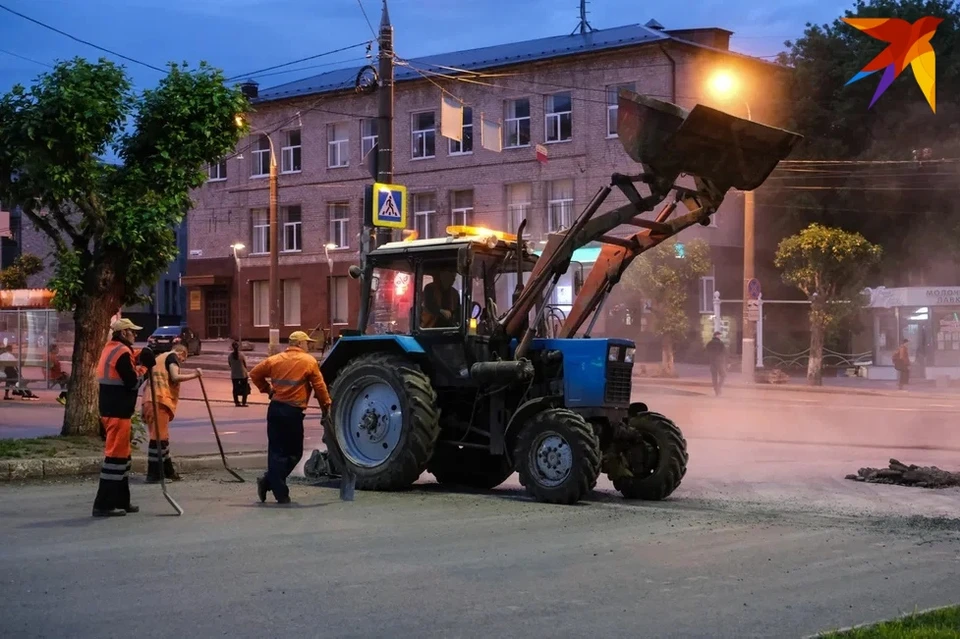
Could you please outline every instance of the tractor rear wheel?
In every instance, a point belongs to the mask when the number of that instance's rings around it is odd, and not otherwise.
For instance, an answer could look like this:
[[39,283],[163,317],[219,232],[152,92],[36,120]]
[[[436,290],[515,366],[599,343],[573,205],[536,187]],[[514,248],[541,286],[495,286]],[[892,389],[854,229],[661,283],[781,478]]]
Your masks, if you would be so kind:
[[427,471],[432,473],[440,485],[454,485],[483,490],[489,490],[501,484],[513,474],[514,470],[508,458],[504,455],[493,455],[483,450],[443,445],[437,448],[427,467]]
[[[323,442],[330,448],[329,437],[335,437],[344,458],[345,463],[356,477],[356,487],[365,490],[399,490],[409,488],[423,473],[432,454],[440,431],[437,397],[429,379],[416,364],[399,355],[377,353],[360,356],[346,365],[338,375],[331,388],[333,429],[324,429]],[[343,474],[343,468],[335,467],[339,474]]]
[[541,502],[561,504],[572,504],[578,502],[593,490],[600,474],[601,460],[599,439],[591,426],[578,414],[564,408],[556,408],[543,411],[534,416],[519,433],[514,454],[514,463],[518,470],[521,483],[531,495]]
[[645,412],[630,417],[625,423],[618,425],[615,435],[613,461],[607,471],[616,489],[627,499],[661,500],[673,493],[680,484],[687,470],[688,456],[686,442],[680,430],[672,421],[657,413]]

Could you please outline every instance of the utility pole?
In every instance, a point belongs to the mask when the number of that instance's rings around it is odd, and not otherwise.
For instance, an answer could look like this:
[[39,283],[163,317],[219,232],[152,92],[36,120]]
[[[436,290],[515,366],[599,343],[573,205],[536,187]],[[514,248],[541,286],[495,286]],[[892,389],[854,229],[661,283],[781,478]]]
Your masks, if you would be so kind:
[[[393,153],[394,83],[394,65],[393,32],[387,6],[387,0],[383,0],[379,39],[379,71],[380,85],[379,90],[377,182],[390,184],[393,180]],[[378,228],[376,231],[376,246],[392,241],[392,229]]]
[[744,249],[743,262],[744,266],[743,287],[743,307],[742,324],[743,328],[742,345],[742,371],[748,382],[753,382],[756,365],[755,357],[756,331],[755,322],[750,321],[748,311],[748,302],[750,298],[748,287],[749,282],[755,277],[754,250],[755,242],[754,232],[755,228],[754,213],[754,191],[745,191],[744,196]]
[[268,290],[270,307],[269,314],[269,333],[268,354],[275,354],[279,349],[279,322],[280,310],[278,260],[278,204],[277,163],[272,140],[268,136],[270,147],[269,198],[269,251],[270,255],[269,268],[269,281]]

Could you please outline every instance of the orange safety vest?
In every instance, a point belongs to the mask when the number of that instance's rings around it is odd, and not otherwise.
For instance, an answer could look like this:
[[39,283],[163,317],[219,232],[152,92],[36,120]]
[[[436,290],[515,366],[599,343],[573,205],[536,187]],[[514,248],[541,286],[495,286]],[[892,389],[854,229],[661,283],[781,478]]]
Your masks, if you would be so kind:
[[128,352],[134,362],[136,357],[134,349],[120,342],[110,341],[102,351],[98,365],[98,381],[101,386],[123,386],[124,383],[116,368],[116,364],[120,357],[124,352]]
[[[178,404],[180,393],[180,384],[171,382],[168,373],[166,363],[168,358],[176,355],[171,351],[158,356],[156,360],[156,364],[153,368],[152,373],[152,378],[155,389],[157,403],[168,408],[175,413]],[[144,401],[152,401],[149,388],[144,388]]]

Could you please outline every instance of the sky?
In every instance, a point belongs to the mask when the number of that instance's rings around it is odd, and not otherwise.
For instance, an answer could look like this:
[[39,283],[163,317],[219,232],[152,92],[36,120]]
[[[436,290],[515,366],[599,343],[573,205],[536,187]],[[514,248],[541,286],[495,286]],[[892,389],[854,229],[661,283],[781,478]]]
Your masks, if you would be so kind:
[[[82,39],[162,69],[169,60],[195,64],[203,60],[223,69],[228,78],[374,39],[360,6],[376,29],[380,21],[381,0],[0,0],[0,4]],[[579,23],[579,0],[388,0],[398,57],[408,58],[571,33]],[[589,0],[587,20],[596,29],[644,23],[653,18],[668,28],[720,27],[733,31],[731,49],[753,55],[771,57],[783,49],[783,41],[800,36],[807,22],[821,24],[831,22],[854,4],[851,0],[693,0],[644,2],[640,0]],[[137,88],[152,87],[162,75],[156,71],[106,54],[0,9],[0,92],[6,92],[17,83],[28,85],[54,61],[79,56],[94,60],[102,55],[124,64]],[[284,68],[285,72],[255,77],[263,89],[343,66],[354,66],[363,61],[364,46]]]

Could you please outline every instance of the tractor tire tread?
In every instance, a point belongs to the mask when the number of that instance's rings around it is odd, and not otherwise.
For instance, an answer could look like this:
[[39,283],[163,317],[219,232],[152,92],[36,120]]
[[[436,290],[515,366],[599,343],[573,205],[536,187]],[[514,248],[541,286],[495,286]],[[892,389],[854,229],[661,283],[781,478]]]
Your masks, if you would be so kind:
[[[372,366],[385,371],[395,371],[405,396],[407,408],[411,413],[409,420],[410,429],[402,449],[396,457],[388,463],[387,468],[367,469],[357,467],[353,469],[356,479],[356,489],[372,491],[394,491],[409,489],[426,469],[427,464],[433,453],[440,431],[440,411],[437,405],[437,396],[426,374],[418,367],[402,356],[394,354],[376,353],[357,357],[340,372],[331,389],[331,397],[339,395],[341,381],[350,378],[350,372],[356,368]],[[325,430],[323,437],[324,444],[329,448],[331,444],[327,439],[334,434]],[[332,464],[338,472],[343,473],[343,468],[331,458]]]
[[686,473],[689,456],[687,450],[687,443],[680,429],[669,419],[658,413],[643,413],[628,419],[628,427],[634,431],[645,431],[653,435],[658,441],[661,455],[666,455],[667,459],[654,474],[642,478],[630,477],[621,477],[613,480],[614,487],[627,499],[636,499],[648,501],[660,501],[671,495],[680,485]]
[[[589,494],[595,487],[601,471],[602,458],[599,439],[593,427],[579,414],[564,408],[555,408],[545,410],[533,416],[519,434],[514,451],[514,460],[519,474],[520,482],[528,492],[540,502],[571,505],[578,502]],[[576,475],[576,480],[556,488],[541,487],[533,478],[527,465],[529,450],[534,438],[544,430],[553,430],[558,428],[565,428],[569,433],[562,433],[575,450],[573,471]]]

